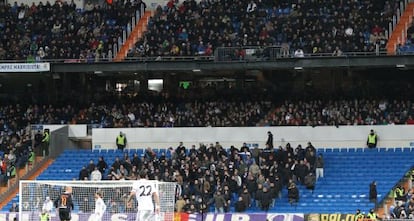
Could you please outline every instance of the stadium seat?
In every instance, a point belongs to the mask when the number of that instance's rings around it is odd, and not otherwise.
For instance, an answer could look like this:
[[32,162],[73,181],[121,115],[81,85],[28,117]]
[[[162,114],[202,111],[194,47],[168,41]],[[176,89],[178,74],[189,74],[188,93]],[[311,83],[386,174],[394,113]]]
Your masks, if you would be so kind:
[[[315,190],[313,194],[302,185],[298,185],[301,197],[299,203],[295,206],[290,205],[287,200],[287,189],[282,190],[282,199],[277,199],[275,208],[271,208],[270,212],[336,212],[346,213],[353,212],[357,208],[367,211],[371,206],[367,198],[367,189],[371,180],[376,180],[378,184],[378,195],[380,200],[387,195],[389,191],[401,177],[411,166],[414,152],[392,151],[363,151],[364,148],[358,148],[350,147],[342,150],[348,150],[343,152],[338,149],[326,148],[323,151],[330,153],[324,156],[325,160],[325,178],[318,180]],[[95,161],[101,154],[97,151],[65,151],[56,160],[52,165],[37,178],[39,180],[70,180],[78,177],[81,165],[88,163],[91,156]],[[112,164],[115,157],[114,155],[123,154],[115,150],[102,154],[107,160],[108,165]],[[170,150],[159,148],[158,155],[165,153],[169,157]],[[254,207],[247,211],[260,212],[260,208]],[[137,152],[143,155],[144,149],[138,149]],[[377,164],[379,159],[382,164]],[[10,207],[11,201],[8,206]]]

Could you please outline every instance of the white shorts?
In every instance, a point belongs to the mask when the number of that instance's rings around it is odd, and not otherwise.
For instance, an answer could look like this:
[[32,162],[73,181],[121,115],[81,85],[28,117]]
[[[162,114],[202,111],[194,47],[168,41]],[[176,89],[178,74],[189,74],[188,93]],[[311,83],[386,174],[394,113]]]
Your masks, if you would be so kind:
[[101,221],[102,220],[102,216],[100,216],[96,214],[91,214],[91,215],[88,220],[89,221]]
[[156,217],[154,211],[150,210],[141,210],[137,212],[136,221],[156,221]]

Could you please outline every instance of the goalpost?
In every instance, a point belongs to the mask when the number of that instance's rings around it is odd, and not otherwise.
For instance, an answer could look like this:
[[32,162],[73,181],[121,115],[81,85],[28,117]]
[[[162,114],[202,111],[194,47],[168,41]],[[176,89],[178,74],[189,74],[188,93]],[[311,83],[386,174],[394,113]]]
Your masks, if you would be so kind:
[[[72,217],[71,221],[88,221],[94,211],[95,203],[94,196],[96,192],[104,193],[102,197],[107,207],[106,211],[103,217],[102,221],[113,221],[130,220],[135,221],[137,209],[137,203],[134,196],[134,203],[127,203],[127,199],[132,188],[134,180],[116,181],[44,181],[20,180],[19,185],[19,221],[37,221],[47,198],[53,202],[62,192],[67,191],[71,192],[73,201],[75,207],[72,213]],[[172,182],[161,182],[153,180],[157,187],[160,204],[160,214],[156,216],[158,221],[174,221],[174,213],[176,190],[176,183]],[[59,219],[55,208],[51,213],[52,221],[58,221]]]

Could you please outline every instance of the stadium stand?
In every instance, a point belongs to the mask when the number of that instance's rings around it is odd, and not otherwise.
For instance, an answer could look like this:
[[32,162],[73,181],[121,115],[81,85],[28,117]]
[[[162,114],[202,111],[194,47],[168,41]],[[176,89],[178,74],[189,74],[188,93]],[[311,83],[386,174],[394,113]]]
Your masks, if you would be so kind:
[[[184,1],[181,5],[172,0],[164,7],[159,6],[149,24],[147,33],[128,53],[130,57],[187,56],[212,56],[214,51],[221,47],[232,47],[241,48],[245,46],[264,47],[279,47],[283,49],[283,56],[293,56],[298,48],[308,55],[323,55],[336,56],[344,54],[367,54],[379,51],[385,51],[389,26],[400,5],[400,1],[378,1],[374,4],[367,1],[358,2],[354,1],[313,1],[309,2],[295,1],[279,1],[275,4],[269,1],[221,2],[197,1]],[[140,11],[145,10],[145,2],[138,1],[117,1],[113,4],[97,5],[86,3],[83,12],[72,3],[48,3],[37,5],[11,5],[1,4],[0,9],[4,17],[0,21],[0,30],[4,33],[0,47],[0,60],[26,60],[30,62],[52,59],[63,59],[69,62],[92,62],[113,59],[131,30],[132,17],[138,15]],[[232,51],[234,60],[246,56],[246,51],[240,50]]]
[[193,126],[197,127],[214,126],[279,126],[298,125],[313,126],[336,125],[373,125],[396,124],[414,124],[412,103],[407,100],[398,101],[374,100],[352,100],[324,101],[320,100],[300,101],[286,101],[279,103],[263,100],[247,99],[236,101],[212,101],[202,103],[186,100],[167,101],[158,96],[158,100],[153,97],[151,102],[127,102],[115,105],[103,105],[93,104],[88,107],[76,110],[74,106],[67,105],[62,107],[50,105],[10,105],[2,107],[1,135],[2,141],[0,147],[1,157],[5,158],[3,161],[2,180],[7,183],[7,172],[15,167],[24,168],[33,155],[41,155],[38,150],[40,142],[39,138],[35,139],[34,149],[32,149],[32,142],[29,138],[29,130],[28,123],[35,124],[90,124],[94,127],[178,127]]
[[131,23],[131,19],[141,10],[145,10],[144,3],[140,1],[117,1],[112,5],[94,5],[90,2],[87,2],[83,11],[79,10],[74,3],[62,2],[57,1],[52,4],[39,2],[39,5],[31,4],[33,5],[0,4],[0,12],[2,16],[0,20],[0,31],[2,35],[0,47],[0,60],[23,60],[31,62],[54,59],[64,60],[66,62],[93,62],[101,60],[106,60],[113,57],[117,51],[113,51],[113,44],[118,44],[119,40],[127,29],[127,25]]
[[[297,205],[291,205],[288,201],[287,185],[281,169],[280,173],[283,184],[280,198],[275,194],[275,205],[270,208],[270,212],[295,212],[300,211],[306,213],[344,213],[353,214],[358,208],[365,212],[375,207],[373,203],[369,202],[368,195],[369,184],[375,180],[378,185],[378,197],[380,201],[386,198],[388,194],[412,166],[411,160],[414,152],[411,148],[379,148],[374,150],[359,148],[348,147],[337,149],[327,148],[317,149],[317,154],[322,154],[325,161],[325,176],[316,182],[316,187],[313,193],[298,181],[294,181],[299,188],[300,198]],[[234,211],[234,205],[242,185],[250,185],[248,180],[243,174],[239,172],[242,182],[241,186],[233,191],[230,179],[226,179],[226,173],[238,169],[242,169],[240,162],[244,158],[238,158],[239,153],[232,155],[233,148],[222,154],[229,154],[225,164],[220,163],[221,160],[211,161],[205,169],[203,168],[204,173],[199,173],[197,168],[189,173],[191,177],[186,177],[184,170],[175,170],[181,174],[175,178],[182,186],[182,196],[188,201],[183,211],[189,211],[189,204],[195,204],[198,209],[201,203],[194,202],[188,194],[203,198],[209,206],[209,211],[214,211],[213,193],[221,190],[214,182],[210,182],[212,185],[207,198],[200,191],[201,186],[197,186],[193,181],[203,177],[209,180],[210,174],[217,173],[222,179],[219,184],[224,186],[228,185],[233,194],[226,194],[223,187],[222,192],[231,202],[226,211]],[[120,159],[121,164],[128,165],[124,159],[124,152],[118,151],[66,150],[48,169],[36,179],[41,180],[65,180],[78,179],[81,168],[79,161],[85,162],[84,167],[88,166],[91,159],[96,166],[98,157],[102,156],[110,167],[116,158]],[[171,156],[164,158],[162,153],[169,152],[170,150],[153,149],[158,157],[153,160],[155,172],[152,176],[161,180],[173,179],[173,170],[166,170],[162,165],[165,159],[173,168],[181,168],[180,160],[174,160],[178,155],[173,151]],[[271,169],[263,164],[258,164],[264,177],[258,176],[254,182],[255,187],[260,183],[264,186],[270,187],[273,180]],[[132,149],[125,153],[130,157],[136,152],[141,158],[141,167],[145,168],[151,163],[142,149]],[[195,151],[186,149],[186,159],[196,159],[190,154],[203,152],[203,148]],[[252,200],[251,207],[246,209],[250,212],[257,212],[262,211]],[[8,210],[13,202],[18,202],[16,197],[2,210]],[[258,155],[267,159],[269,152],[263,151]],[[275,160],[279,159],[282,153],[275,151]],[[299,158],[297,150],[293,158]],[[211,165],[216,165],[216,173]],[[233,168],[223,165],[235,165]],[[104,176],[108,176],[108,169]],[[205,173],[208,169],[212,173]],[[164,175],[164,170],[169,174]],[[307,151],[312,150],[308,146]],[[283,148],[287,151],[291,148]]]
[[[359,54],[386,50],[388,26],[399,7],[399,1],[379,1],[374,3],[367,1],[279,1],[277,3],[269,1],[229,1],[223,2],[197,1],[184,1],[181,5],[172,0],[163,8],[159,7],[149,25],[148,30],[144,38],[137,42],[136,47],[130,52],[129,57],[186,56],[210,56],[218,47],[241,48],[247,46],[266,47],[277,46],[283,48],[283,56],[293,56],[298,48],[308,55],[324,55],[335,56],[354,53]],[[246,51],[238,50],[232,55],[232,59],[237,60],[245,56]]]

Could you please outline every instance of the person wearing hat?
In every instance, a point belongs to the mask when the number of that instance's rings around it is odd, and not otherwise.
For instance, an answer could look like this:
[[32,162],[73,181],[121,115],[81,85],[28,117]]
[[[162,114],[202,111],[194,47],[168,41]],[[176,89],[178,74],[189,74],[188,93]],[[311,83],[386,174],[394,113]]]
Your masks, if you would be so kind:
[[367,144],[368,148],[376,148],[377,146],[377,139],[378,141],[377,134],[373,131],[375,130],[371,129],[367,139]]

